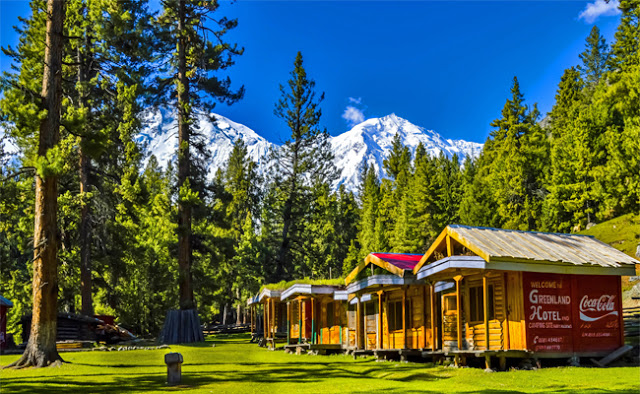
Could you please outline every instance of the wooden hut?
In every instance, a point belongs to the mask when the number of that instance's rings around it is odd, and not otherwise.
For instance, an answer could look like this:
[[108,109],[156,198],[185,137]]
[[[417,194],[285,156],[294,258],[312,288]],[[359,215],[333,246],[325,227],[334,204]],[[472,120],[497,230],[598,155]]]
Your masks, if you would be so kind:
[[281,291],[277,290],[272,290],[268,288],[264,288],[258,296],[258,302],[262,303],[264,314],[264,328],[263,330],[266,341],[266,345],[271,348],[275,348],[276,342],[286,340],[287,320],[286,316],[287,312],[285,303],[281,302]]
[[548,358],[570,357],[576,362],[581,357],[596,357],[608,354],[624,344],[622,313],[621,275],[635,275],[635,265],[640,262],[590,236],[505,230],[501,229],[450,225],[442,232],[413,269],[418,280],[425,281],[431,288],[448,283],[450,288],[434,299],[437,306],[432,309],[431,321],[437,325],[435,349],[455,356],[457,362],[471,356],[483,356],[489,365],[493,356],[497,356],[504,368],[507,357]]
[[281,293],[281,300],[287,304],[287,344],[286,349],[295,350],[301,349],[325,352],[329,350],[338,350],[342,349],[343,330],[346,325],[346,299],[334,299],[334,293],[340,290],[340,286],[305,284],[297,283],[292,285]]
[[259,299],[259,295],[260,294],[247,298],[247,308],[249,309],[250,321],[251,342],[257,341],[264,336],[264,328],[263,311],[260,304]]
[[7,313],[8,309],[13,307],[13,303],[9,300],[0,295],[0,352],[3,352],[7,345],[7,336],[6,329],[7,317]]
[[421,355],[422,351],[430,348],[433,337],[431,323],[432,294],[424,284],[418,282],[412,270],[423,256],[415,254],[372,253],[348,275],[346,282],[349,296],[348,319],[348,348],[357,353],[373,353],[383,356],[398,354],[403,358],[410,354]]

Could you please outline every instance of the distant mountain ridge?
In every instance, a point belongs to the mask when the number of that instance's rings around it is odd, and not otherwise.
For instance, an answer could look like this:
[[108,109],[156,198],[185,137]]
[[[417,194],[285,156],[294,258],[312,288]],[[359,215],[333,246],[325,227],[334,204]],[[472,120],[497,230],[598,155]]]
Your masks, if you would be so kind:
[[[351,130],[329,139],[335,157],[334,161],[340,175],[334,186],[335,190],[342,184],[347,190],[356,191],[360,181],[359,177],[365,165],[373,164],[376,171],[380,178],[388,177],[382,164],[390,151],[395,135],[400,134],[402,141],[410,149],[412,156],[421,141],[429,155],[436,156],[441,152],[450,157],[457,153],[461,163],[467,156],[477,157],[482,150],[483,144],[461,140],[444,139],[440,134],[415,125],[393,113],[381,118],[371,118],[355,126]],[[242,138],[247,146],[249,155],[258,165],[258,172],[263,173],[268,169],[269,150],[279,146],[268,141],[249,128],[220,115],[214,114],[216,124],[212,123],[208,117],[200,115],[195,123],[197,130],[204,138],[211,151],[211,160],[208,166],[210,178],[214,175],[217,169],[225,166],[237,138]],[[170,111],[160,110],[147,113],[145,119],[146,125],[139,138],[147,144],[148,153],[154,154],[161,165],[165,166],[169,161],[174,160],[177,147],[177,124],[175,116]]]

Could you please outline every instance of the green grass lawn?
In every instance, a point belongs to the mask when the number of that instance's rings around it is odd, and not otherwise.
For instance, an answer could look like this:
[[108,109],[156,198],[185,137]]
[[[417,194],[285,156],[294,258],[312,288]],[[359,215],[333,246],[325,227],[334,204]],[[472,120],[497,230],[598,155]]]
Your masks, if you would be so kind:
[[[285,354],[281,351],[270,351],[248,343],[248,335],[211,337],[206,343],[193,346],[171,346],[171,349],[104,352],[100,351],[61,353],[66,362],[60,367],[20,370],[5,369],[0,371],[0,393],[17,393],[51,392],[60,393],[111,393],[134,392],[189,391],[208,393],[336,393],[340,392],[363,393],[379,392],[392,393],[408,392],[521,393],[529,392],[638,393],[640,389],[640,367],[609,368],[605,369],[568,367],[543,369],[534,371],[517,371],[486,373],[482,369],[435,367],[426,364],[387,362],[377,362],[372,358],[354,358],[342,355],[318,356]],[[166,371],[163,355],[168,352],[181,352],[184,358],[182,386],[170,387],[165,385]],[[0,356],[0,365],[7,365],[19,356]]]

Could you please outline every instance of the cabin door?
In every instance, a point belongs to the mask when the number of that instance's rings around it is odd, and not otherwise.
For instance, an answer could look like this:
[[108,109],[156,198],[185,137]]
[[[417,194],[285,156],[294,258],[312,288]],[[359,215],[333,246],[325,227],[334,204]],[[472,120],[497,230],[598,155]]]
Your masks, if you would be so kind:
[[304,335],[303,337],[307,339],[312,340],[312,309],[311,304],[314,300],[305,300],[303,304],[304,310],[304,319],[303,323],[304,327]]
[[455,293],[450,293],[442,296],[441,300],[442,302],[442,344],[444,349],[458,348],[457,339],[457,298]]

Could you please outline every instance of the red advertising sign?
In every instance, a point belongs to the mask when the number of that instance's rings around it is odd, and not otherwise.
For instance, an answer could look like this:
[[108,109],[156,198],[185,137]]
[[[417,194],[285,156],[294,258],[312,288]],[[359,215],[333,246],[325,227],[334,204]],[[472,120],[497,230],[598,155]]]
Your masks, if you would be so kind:
[[619,295],[619,286],[620,278],[616,276],[600,276],[576,275],[574,279],[574,295],[577,312],[573,315],[578,317],[576,324],[578,330],[575,337],[576,338],[575,351],[587,351],[614,350],[620,346],[620,325],[621,303]]
[[573,348],[572,337],[573,338],[571,277],[567,275],[534,273],[524,272],[523,279],[525,318],[527,333],[527,349],[538,352],[571,352]]

